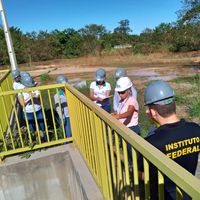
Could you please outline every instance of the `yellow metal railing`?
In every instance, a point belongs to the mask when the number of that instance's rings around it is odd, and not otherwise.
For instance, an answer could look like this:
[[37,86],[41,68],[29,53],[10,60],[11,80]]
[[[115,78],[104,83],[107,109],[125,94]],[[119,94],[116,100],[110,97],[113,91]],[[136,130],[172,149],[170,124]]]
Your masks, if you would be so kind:
[[[65,88],[65,84],[54,84],[56,85],[28,88],[21,90],[17,90],[2,92],[0,92],[1,115],[5,119],[0,124],[0,134],[1,138],[0,143],[0,157],[1,157],[26,151],[68,142],[72,141],[72,137],[66,137],[66,134],[64,126],[64,122],[63,117],[59,118],[55,110],[54,95],[57,94],[59,98],[59,89]],[[21,111],[22,112],[18,112],[19,103],[16,103],[15,98],[20,94],[25,93],[29,93],[30,97],[30,104],[34,105],[34,99],[32,91],[37,90],[40,92],[39,100],[40,100],[42,114],[43,118],[42,122],[44,126],[44,130],[41,130],[40,126],[41,121],[37,120],[37,114],[33,105],[33,112],[34,119],[32,119],[36,130],[32,131],[30,129],[30,120],[28,120],[28,115],[23,104]],[[10,101],[9,105],[13,110],[13,118],[16,120],[14,126],[10,121],[7,106],[8,108],[8,104],[6,101]],[[61,103],[59,99],[59,107],[62,116],[62,113]],[[20,116],[24,113],[24,120],[22,120]],[[6,130],[2,128],[6,126]]]
[[[68,101],[72,129],[74,142],[85,160],[88,166],[104,196],[105,199],[151,199],[150,188],[149,166],[151,163],[158,169],[158,192],[159,199],[164,199],[164,176],[165,176],[172,180],[176,185],[177,199],[182,199],[182,190],[194,199],[198,200],[200,197],[200,181],[188,172],[151,145],[142,138],[120,123],[106,112],[96,105],[86,97],[71,86],[67,85],[66,90]],[[140,183],[139,178],[137,156],[138,158],[138,152],[143,156],[144,170],[144,182]],[[132,152],[132,157],[128,159],[127,147],[127,143],[131,144]],[[144,187],[144,192],[142,195],[140,191],[141,186]],[[133,167],[129,166],[130,159]]]
[[[0,73],[0,92],[12,90],[12,79],[11,75],[10,70],[1,70]],[[4,99],[6,112],[8,116],[9,120],[11,116],[12,108],[11,99],[8,97],[3,97]],[[0,117],[0,122],[2,130],[5,131],[7,129],[7,125],[5,115],[4,116],[1,112]],[[2,111],[4,105],[3,105],[1,101],[0,103],[0,107]],[[2,139],[1,135],[0,134],[0,139]]]

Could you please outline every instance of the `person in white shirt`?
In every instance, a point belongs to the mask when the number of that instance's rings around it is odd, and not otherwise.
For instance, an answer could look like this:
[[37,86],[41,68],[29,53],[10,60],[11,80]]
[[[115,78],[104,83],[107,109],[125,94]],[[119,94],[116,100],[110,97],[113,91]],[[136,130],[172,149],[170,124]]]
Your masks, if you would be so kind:
[[[54,96],[54,100],[56,108],[56,110],[59,116],[61,123],[61,119],[63,118],[65,129],[65,133],[67,137],[71,137],[71,133],[70,120],[68,110],[68,108],[66,96],[64,88],[60,88],[58,92],[60,94],[55,94]],[[65,76],[61,75],[59,75],[58,77],[57,75],[56,81],[58,84],[63,83],[67,83],[68,81],[68,80]],[[61,107],[60,109],[59,102],[59,98],[60,100]],[[62,112],[62,116],[61,114]]]
[[21,75],[19,70],[17,69],[16,69],[11,72],[12,74],[12,76],[14,80],[13,85],[13,89],[15,90],[24,89],[25,87],[21,82]]
[[[22,116],[25,121],[25,111],[27,116],[30,131],[33,132],[37,131],[36,130],[36,125],[34,115],[34,110],[35,112],[39,128],[39,130],[43,131],[45,130],[44,121],[41,104],[40,101],[40,93],[38,90],[34,90],[31,92],[23,92],[19,94],[18,95],[18,99],[21,106],[24,106],[24,111],[23,113]],[[26,77],[22,77],[21,81],[24,86],[27,87],[33,87],[35,86],[35,82],[33,80],[31,76],[24,76]],[[44,132],[44,136],[43,138],[45,142],[46,140],[46,135]],[[32,105],[31,99],[31,95],[33,99],[33,103]]]
[[[116,69],[114,74],[115,80],[116,78],[116,82],[119,78],[123,77],[126,77],[127,75],[127,73],[125,69],[119,67],[119,68]],[[115,91],[113,99],[113,108],[114,112],[116,112],[120,101],[121,99],[120,94],[119,96],[118,92]],[[130,89],[131,93],[131,96],[135,97],[136,101],[137,99],[137,92],[135,88],[134,87],[133,85]]]
[[93,81],[90,85],[90,99],[92,100],[103,109],[110,113],[111,111],[110,101],[109,99],[110,97],[111,87],[110,83],[106,82],[106,71],[103,69],[101,68],[96,71],[96,78],[95,76],[96,81]]

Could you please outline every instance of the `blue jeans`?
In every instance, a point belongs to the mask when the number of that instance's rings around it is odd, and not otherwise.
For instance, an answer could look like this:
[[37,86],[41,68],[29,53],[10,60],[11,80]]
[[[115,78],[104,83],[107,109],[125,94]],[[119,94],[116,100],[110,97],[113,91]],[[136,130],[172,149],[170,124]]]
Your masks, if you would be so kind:
[[[71,137],[71,132],[70,119],[69,117],[65,117],[63,121],[64,123],[65,133],[66,137]],[[60,123],[59,121],[60,124],[61,129],[62,127],[62,122],[60,118]]]
[[109,113],[111,113],[111,106],[109,105],[103,105],[100,107]]
[[71,130],[69,117],[68,117],[66,118],[65,119],[65,131],[66,137],[71,137]]
[[136,134],[140,135],[140,129],[139,125],[135,125],[137,126],[127,127],[130,129],[136,133]]
[[[44,120],[43,116],[42,109],[41,109],[35,113],[36,115],[37,120],[39,128],[39,130],[44,131],[45,129],[44,124]],[[35,122],[34,113],[26,113],[28,119],[29,127],[31,132],[35,132],[36,130],[36,126]],[[22,115],[22,116],[25,121],[25,118],[24,111]]]

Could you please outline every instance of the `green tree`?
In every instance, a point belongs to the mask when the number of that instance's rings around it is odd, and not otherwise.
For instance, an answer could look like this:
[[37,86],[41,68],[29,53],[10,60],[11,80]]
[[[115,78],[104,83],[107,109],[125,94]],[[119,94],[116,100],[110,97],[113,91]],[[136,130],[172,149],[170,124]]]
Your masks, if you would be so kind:
[[113,33],[116,40],[116,42],[117,44],[115,45],[120,45],[130,43],[130,39],[129,35],[132,31],[130,27],[129,26],[130,23],[129,20],[125,19],[126,20],[122,20],[119,22],[119,26],[114,29],[114,33]]
[[97,55],[101,54],[101,52],[103,49],[103,41],[102,39],[103,37],[107,32],[106,28],[102,25],[90,24],[91,25],[87,25],[83,28],[79,30],[80,35],[82,36],[83,42],[83,50],[84,54],[88,54]]
[[181,9],[177,12],[179,17],[179,23],[184,24],[191,23],[200,22],[200,0],[183,0],[182,2],[183,4],[182,9]]
[[0,27],[0,65],[3,65],[9,63],[9,61],[7,49],[5,38],[3,29],[4,28]]

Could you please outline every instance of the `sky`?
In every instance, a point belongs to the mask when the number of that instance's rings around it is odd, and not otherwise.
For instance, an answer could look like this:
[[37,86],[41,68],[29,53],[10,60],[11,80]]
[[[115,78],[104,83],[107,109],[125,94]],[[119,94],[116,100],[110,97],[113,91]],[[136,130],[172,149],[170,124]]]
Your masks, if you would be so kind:
[[119,21],[126,19],[130,20],[130,27],[133,31],[132,34],[139,34],[146,28],[154,28],[163,22],[168,23],[175,22],[177,19],[176,11],[182,8],[181,0],[2,0],[4,5],[6,15],[9,27],[13,26],[18,28],[25,33],[35,31],[37,32],[41,31],[51,31],[57,29],[61,31],[67,28],[73,28],[77,30],[89,24],[96,24],[105,26],[107,30],[112,31],[119,25]]

